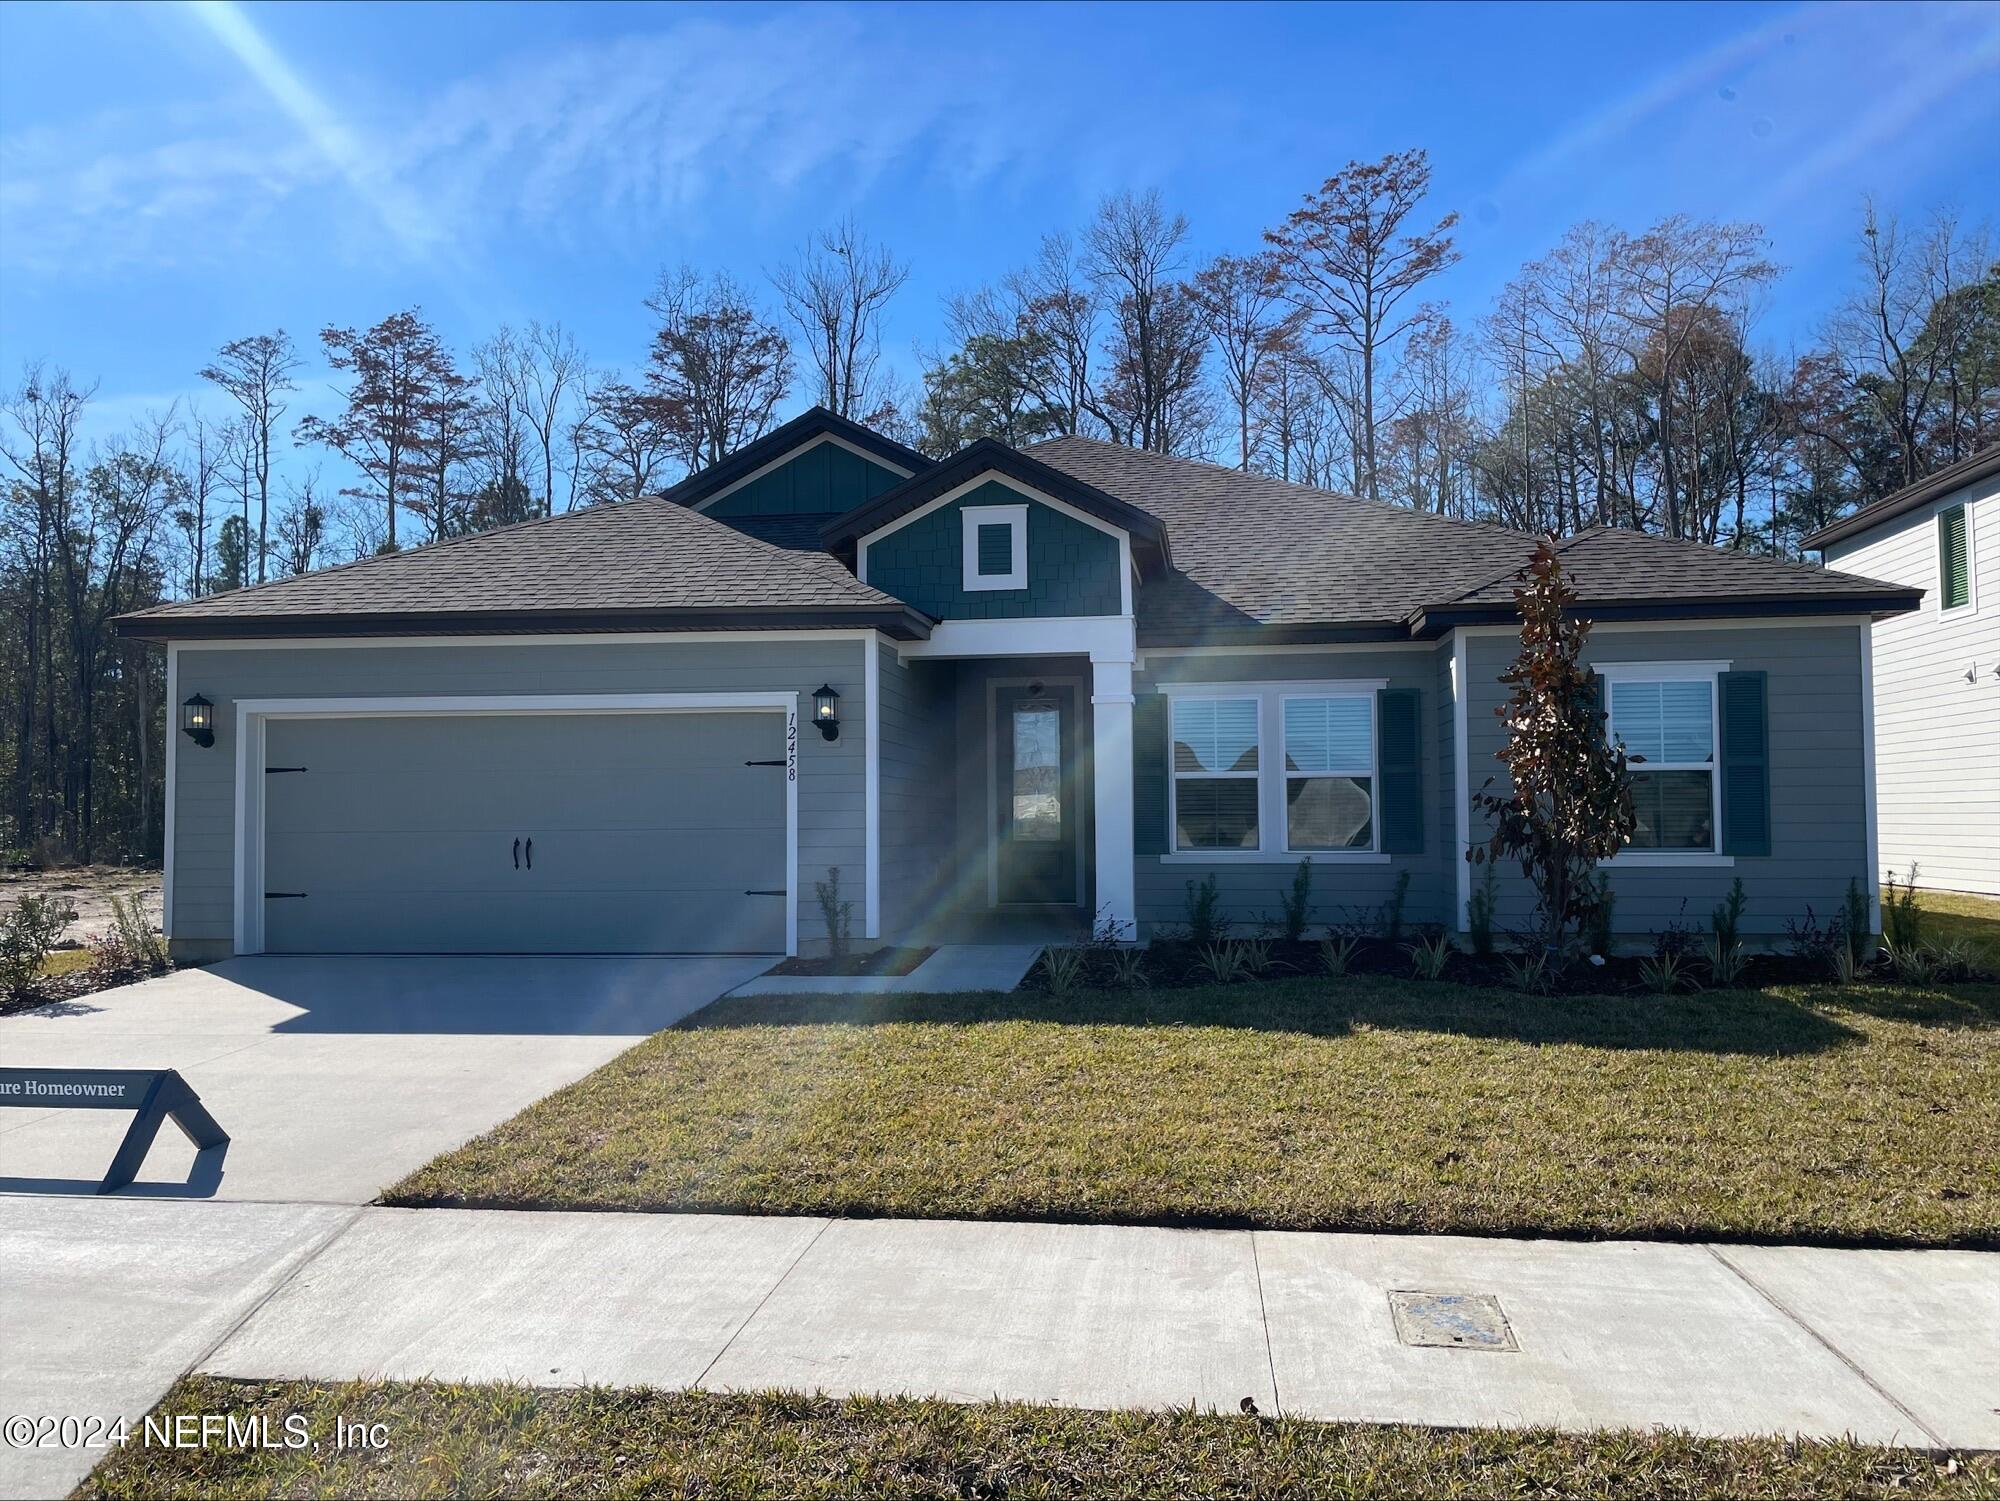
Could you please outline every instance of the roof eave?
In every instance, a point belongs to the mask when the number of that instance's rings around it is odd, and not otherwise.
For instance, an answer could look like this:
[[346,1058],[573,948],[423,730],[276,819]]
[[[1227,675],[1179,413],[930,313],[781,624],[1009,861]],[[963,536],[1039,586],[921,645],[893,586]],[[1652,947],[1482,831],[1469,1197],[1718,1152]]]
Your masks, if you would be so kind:
[[[1721,620],[1761,617],[1867,616],[1877,619],[1904,613],[1919,607],[1923,590],[1911,589],[1865,594],[1798,596],[1756,596],[1610,601],[1580,600],[1576,611],[1594,622]],[[1410,616],[1409,632],[1420,639],[1435,639],[1456,627],[1516,624],[1521,616],[1512,602],[1469,605],[1426,606]]]
[[1822,552],[1827,545],[1847,539],[1904,516],[1958,490],[2000,474],[2000,443],[1947,466],[1931,475],[1809,535],[1801,544],[1802,548]]
[[112,621],[121,638],[162,643],[253,639],[356,638],[399,636],[468,636],[722,631],[777,632],[820,629],[877,630],[897,640],[922,640],[930,636],[931,619],[907,605],[885,605],[712,607],[626,611],[530,611],[333,613],[262,616],[132,613]]

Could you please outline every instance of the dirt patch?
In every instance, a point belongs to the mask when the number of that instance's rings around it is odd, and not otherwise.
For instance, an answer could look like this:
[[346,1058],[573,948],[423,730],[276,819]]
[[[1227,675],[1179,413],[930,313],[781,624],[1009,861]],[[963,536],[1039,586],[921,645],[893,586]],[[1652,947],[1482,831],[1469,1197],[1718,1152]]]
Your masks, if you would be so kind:
[[161,873],[157,868],[118,866],[79,866],[56,869],[28,870],[0,870],[0,910],[11,910],[20,895],[58,894],[78,911],[77,918],[66,930],[61,941],[66,944],[85,945],[102,938],[111,928],[110,897],[137,898],[154,931],[162,930]]

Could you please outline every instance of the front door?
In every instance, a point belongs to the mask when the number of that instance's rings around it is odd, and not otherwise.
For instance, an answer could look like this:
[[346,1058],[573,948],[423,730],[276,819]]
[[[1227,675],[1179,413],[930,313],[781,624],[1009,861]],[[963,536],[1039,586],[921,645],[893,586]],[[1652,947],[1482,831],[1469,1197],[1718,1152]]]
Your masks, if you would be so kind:
[[997,899],[1000,903],[1077,903],[1077,818],[1073,769],[1075,744],[1075,691],[1071,688],[1038,685],[997,689],[995,723]]

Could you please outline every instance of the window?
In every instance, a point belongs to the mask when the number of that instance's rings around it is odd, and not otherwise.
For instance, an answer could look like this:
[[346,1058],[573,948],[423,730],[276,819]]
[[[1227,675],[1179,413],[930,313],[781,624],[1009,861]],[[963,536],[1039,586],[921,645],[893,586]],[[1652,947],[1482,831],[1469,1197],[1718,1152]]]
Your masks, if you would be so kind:
[[1375,738],[1372,695],[1331,697],[1287,697],[1282,701],[1285,765],[1286,849],[1292,851],[1374,848]]
[[[1385,861],[1384,768],[1379,764],[1378,700],[1386,681],[1341,680],[1168,684],[1162,690],[1168,701],[1168,860],[1188,864],[1211,860],[1292,864],[1300,854],[1363,861]],[[1409,775],[1422,777],[1413,746]]]
[[1960,504],[1941,511],[1938,516],[1939,592],[1940,607],[1947,610],[1965,606],[1970,600],[1970,561],[1965,506]]
[[1259,700],[1255,698],[1181,698],[1172,702],[1172,773],[1175,813],[1174,847],[1178,850],[1255,850],[1260,846],[1259,793]]
[[963,532],[962,587],[969,592],[1026,588],[1026,539],[1028,506],[1024,505],[968,506],[961,510]]
[[1012,803],[1012,838],[1031,843],[1058,843],[1062,840],[1061,779],[1061,712],[1054,700],[1036,699],[1022,702],[1013,712]]
[[1716,761],[1714,672],[1695,676],[1608,676],[1609,735],[1626,746],[1637,821],[1630,847],[1645,850],[1711,852],[1715,851]]

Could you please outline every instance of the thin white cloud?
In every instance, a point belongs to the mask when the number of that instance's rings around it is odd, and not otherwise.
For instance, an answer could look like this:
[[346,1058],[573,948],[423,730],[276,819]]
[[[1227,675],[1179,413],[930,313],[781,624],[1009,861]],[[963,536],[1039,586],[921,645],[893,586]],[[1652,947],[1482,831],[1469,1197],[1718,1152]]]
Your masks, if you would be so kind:
[[674,243],[721,213],[737,219],[787,210],[803,188],[835,215],[887,173],[911,162],[958,191],[1026,162],[1046,166],[1080,127],[1065,106],[1023,116],[998,52],[976,70],[937,69],[914,40],[843,11],[795,11],[765,19],[678,19],[666,27],[507,60],[425,97],[330,106],[323,91],[233,4],[212,0],[188,11],[244,68],[269,105],[247,109],[235,101],[177,117],[162,140],[158,122],[106,114],[80,137],[35,131],[0,142],[0,212],[37,225],[36,236],[7,235],[0,262],[47,271],[233,259],[254,251],[275,252],[308,231],[353,260],[382,256],[383,232],[336,209],[343,188],[388,230],[390,252],[411,261],[477,255],[494,236],[528,236],[562,247],[609,237],[673,252]]

